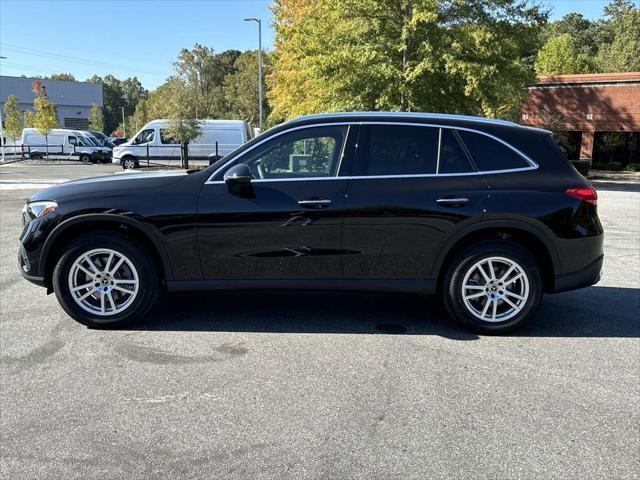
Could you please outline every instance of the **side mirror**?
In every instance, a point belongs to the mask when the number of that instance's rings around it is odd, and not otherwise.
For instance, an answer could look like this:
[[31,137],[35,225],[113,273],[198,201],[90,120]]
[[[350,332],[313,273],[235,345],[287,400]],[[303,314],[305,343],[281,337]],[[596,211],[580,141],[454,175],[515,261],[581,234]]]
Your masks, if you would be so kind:
[[229,169],[224,175],[224,180],[227,185],[247,185],[251,183],[252,177],[250,169],[246,164],[242,163]]

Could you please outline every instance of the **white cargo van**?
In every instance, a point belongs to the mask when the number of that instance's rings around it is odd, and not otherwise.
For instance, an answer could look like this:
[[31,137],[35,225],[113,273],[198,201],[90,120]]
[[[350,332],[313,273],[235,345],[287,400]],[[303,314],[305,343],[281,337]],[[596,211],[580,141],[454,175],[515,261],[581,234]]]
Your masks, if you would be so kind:
[[48,158],[53,159],[78,159],[84,162],[98,162],[102,160],[103,156],[103,149],[93,144],[82,132],[66,129],[53,129],[46,137],[38,132],[37,128],[24,128],[22,132],[21,141],[21,146],[24,156],[28,158],[43,158],[48,153]]
[[[113,163],[117,163],[126,169],[136,168],[141,165],[164,165],[181,166],[180,144],[170,137],[166,131],[170,120],[160,119],[149,122],[130,140],[113,148]],[[206,165],[226,155],[252,138],[252,131],[247,122],[240,120],[199,120],[201,133],[199,137],[188,144],[190,166],[201,165]]]

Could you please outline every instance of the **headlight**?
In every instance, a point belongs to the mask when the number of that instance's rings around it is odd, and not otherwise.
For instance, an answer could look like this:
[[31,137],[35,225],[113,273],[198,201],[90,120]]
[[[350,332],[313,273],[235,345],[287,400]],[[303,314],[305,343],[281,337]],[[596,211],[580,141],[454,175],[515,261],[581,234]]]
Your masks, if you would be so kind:
[[51,201],[38,201],[29,203],[23,209],[24,221],[30,221],[36,218],[42,217],[54,211],[58,206],[57,202]]

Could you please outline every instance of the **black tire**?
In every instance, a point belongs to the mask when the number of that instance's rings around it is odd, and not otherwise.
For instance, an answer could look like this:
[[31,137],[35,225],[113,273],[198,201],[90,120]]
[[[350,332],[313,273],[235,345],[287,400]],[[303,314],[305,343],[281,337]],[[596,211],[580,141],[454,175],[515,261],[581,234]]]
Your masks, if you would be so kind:
[[139,164],[136,158],[130,156],[126,156],[121,160],[121,164],[122,168],[126,170],[129,169],[134,169],[139,167]]
[[79,158],[80,161],[86,164],[91,163],[92,163],[91,160],[90,156],[85,154],[81,154]]
[[[544,290],[541,268],[528,250],[511,241],[492,241],[481,241],[469,247],[458,254],[451,263],[445,276],[442,290],[445,305],[450,315],[466,327],[476,332],[486,334],[501,334],[510,332],[522,326],[534,317],[541,302]],[[486,321],[474,315],[464,302],[462,285],[466,274],[477,262],[490,257],[502,257],[516,263],[522,269],[528,282],[528,296],[521,306],[521,310],[512,317],[502,321]],[[510,308],[504,301],[496,299],[496,303],[506,310]],[[481,302],[489,302],[490,293],[486,293],[487,297],[481,297],[474,301]]]
[[[53,289],[60,304],[67,313],[78,322],[92,328],[114,328],[122,326],[144,316],[154,304],[158,294],[159,280],[156,268],[152,259],[135,240],[127,236],[113,232],[98,232],[80,236],[75,239],[65,248],[56,264],[53,274]],[[139,290],[132,302],[122,311],[105,317],[88,311],[81,307],[74,298],[69,287],[69,275],[76,260],[83,254],[96,249],[111,249],[128,258],[137,272],[139,284]]]

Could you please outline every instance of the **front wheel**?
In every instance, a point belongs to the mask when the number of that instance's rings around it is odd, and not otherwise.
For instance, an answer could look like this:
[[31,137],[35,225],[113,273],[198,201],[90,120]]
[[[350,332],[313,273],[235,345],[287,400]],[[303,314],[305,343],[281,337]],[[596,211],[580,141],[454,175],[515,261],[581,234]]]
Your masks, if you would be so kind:
[[132,157],[125,157],[121,162],[123,169],[127,170],[130,169],[134,169],[138,167],[138,162]]
[[543,284],[540,268],[529,251],[512,242],[502,242],[488,241],[471,246],[459,254],[451,264],[445,278],[443,291],[446,308],[453,317],[469,328],[480,333],[495,334],[506,333],[523,325],[535,315],[543,296]]
[[148,254],[131,239],[115,233],[101,232],[93,234],[80,236],[67,247],[58,261],[53,273],[53,285],[56,296],[63,309],[73,318],[84,325],[95,328],[111,328],[122,325],[143,316],[151,307],[155,301],[159,283],[154,265]]

